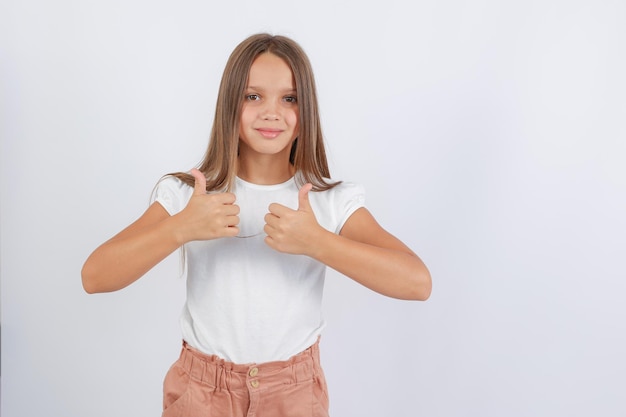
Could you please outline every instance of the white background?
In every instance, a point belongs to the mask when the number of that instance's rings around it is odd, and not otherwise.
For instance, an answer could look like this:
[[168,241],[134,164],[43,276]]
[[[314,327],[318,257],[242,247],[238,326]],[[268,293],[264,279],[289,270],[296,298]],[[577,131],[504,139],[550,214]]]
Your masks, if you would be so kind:
[[322,341],[322,357],[330,387],[332,416],[626,416],[626,266],[626,3],[618,0],[476,1],[446,0],[363,2],[269,0],[233,2],[120,0],[76,1],[5,1],[0,3],[1,117],[2,417],[95,417],[160,415],[162,377],[179,352],[178,316],[182,306],[184,285],[176,253],[128,289],[112,294],[86,295],[80,284],[80,266],[93,249],[144,212],[153,186],[162,174],[194,167],[206,148],[220,76],[230,51],[246,36],[261,31],[290,35],[308,51],[316,74],[332,172],[336,178],[364,183],[368,192],[368,207],[382,224],[412,247],[427,262],[434,280],[434,293],[427,303],[395,301],[371,292],[329,270],[324,311],[329,324]]

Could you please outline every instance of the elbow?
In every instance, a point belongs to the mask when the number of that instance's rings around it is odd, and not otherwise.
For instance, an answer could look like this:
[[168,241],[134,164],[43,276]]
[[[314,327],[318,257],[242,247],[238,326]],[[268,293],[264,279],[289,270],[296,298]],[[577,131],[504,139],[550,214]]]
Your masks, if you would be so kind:
[[408,300],[417,301],[426,301],[430,298],[431,292],[431,287],[427,287],[429,288],[420,288],[413,291],[407,298]]
[[418,276],[414,283],[413,287],[411,291],[410,300],[421,301],[425,301],[429,299],[431,295],[432,291],[432,281],[431,276],[428,270]]
[[84,291],[89,294],[93,294],[97,292],[89,277],[85,272],[83,267],[83,271],[81,272],[82,284]]
[[99,292],[95,289],[95,288],[91,286],[84,280],[83,281],[83,287],[84,291],[88,294],[95,294]]
[[403,298],[407,300],[420,301],[425,301],[430,298],[432,290],[432,280],[430,272],[427,267],[419,257],[412,253],[416,262],[413,267],[405,269],[407,287]]
[[422,288],[416,295],[414,299],[414,300],[419,301],[427,301],[430,297],[432,290],[432,286],[428,286],[427,288]]
[[81,272],[82,285],[85,292],[89,294],[93,294],[101,292],[98,287],[96,277],[96,272],[93,267],[91,267],[88,261],[83,265]]
[[420,298],[417,299],[420,301],[425,301],[429,299],[431,295],[432,291],[432,279],[429,271],[426,269],[422,277],[421,282],[421,286]]
[[89,258],[82,267],[81,274],[82,285],[85,293],[92,294],[107,293],[117,291],[125,287],[138,278],[125,280],[127,278],[114,275],[107,267],[102,265],[98,262],[92,262]]

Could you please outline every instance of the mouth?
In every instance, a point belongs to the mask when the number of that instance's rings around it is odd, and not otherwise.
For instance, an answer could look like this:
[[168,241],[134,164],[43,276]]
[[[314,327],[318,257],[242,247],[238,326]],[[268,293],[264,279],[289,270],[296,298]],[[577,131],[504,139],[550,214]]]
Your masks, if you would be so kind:
[[281,129],[267,128],[259,128],[255,129],[265,138],[270,139],[276,138],[278,136],[283,132]]

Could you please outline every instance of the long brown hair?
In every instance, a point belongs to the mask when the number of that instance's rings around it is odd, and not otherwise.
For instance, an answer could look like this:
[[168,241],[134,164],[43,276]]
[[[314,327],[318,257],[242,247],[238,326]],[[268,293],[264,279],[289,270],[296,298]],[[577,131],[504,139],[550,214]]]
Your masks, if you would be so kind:
[[[285,61],[290,67],[294,77],[297,94],[299,114],[299,132],[291,148],[290,162],[295,168],[296,180],[299,184],[312,183],[314,191],[322,191],[334,187],[339,182],[327,182],[330,177],[321,127],[315,83],[311,64],[303,49],[294,41],[286,37],[266,34],[256,34],[246,39],[237,46],[229,57],[221,81],[217,101],[214,121],[211,132],[208,148],[198,168],[207,178],[207,191],[232,191],[236,174],[238,150],[240,116],[251,65],[261,53],[272,53]],[[190,174],[179,172],[171,174],[192,187],[195,179]]]

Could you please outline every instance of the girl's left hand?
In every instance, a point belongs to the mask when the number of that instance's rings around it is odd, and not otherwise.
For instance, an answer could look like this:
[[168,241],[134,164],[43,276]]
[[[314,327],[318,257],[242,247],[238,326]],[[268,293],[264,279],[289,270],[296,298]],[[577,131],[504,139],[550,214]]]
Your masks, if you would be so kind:
[[293,254],[302,254],[307,255],[313,243],[317,241],[317,237],[326,232],[318,223],[316,219],[312,208],[309,201],[308,194],[312,188],[312,184],[306,184],[299,191],[298,199],[299,203],[297,211],[280,204],[274,203],[269,206],[269,212],[265,217],[266,224],[264,230],[267,235],[265,239],[265,243],[272,248],[278,251]]

